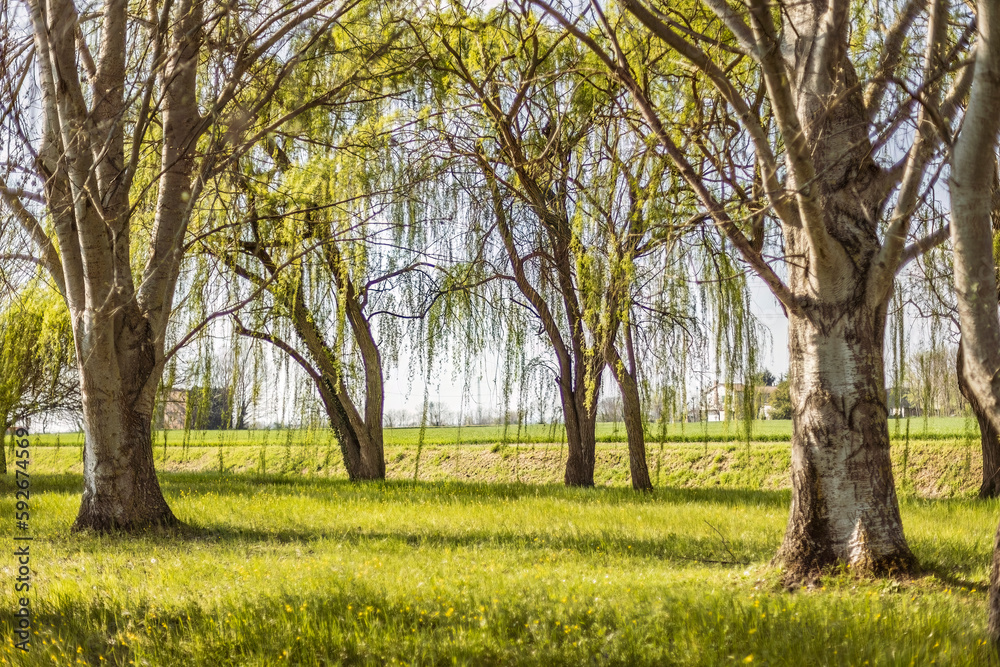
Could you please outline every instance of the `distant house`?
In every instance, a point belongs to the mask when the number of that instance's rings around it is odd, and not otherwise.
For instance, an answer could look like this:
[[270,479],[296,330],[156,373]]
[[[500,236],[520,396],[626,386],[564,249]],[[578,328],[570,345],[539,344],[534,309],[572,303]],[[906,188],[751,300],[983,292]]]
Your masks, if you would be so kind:
[[904,401],[902,405],[898,407],[895,405],[890,405],[888,410],[890,418],[898,418],[919,417],[923,417],[923,410],[918,406],[911,405],[908,401]]
[[163,405],[162,420],[157,426],[162,429],[175,430],[185,429],[185,419],[187,407],[188,391],[184,389],[175,389],[170,391],[163,401]]
[[[687,422],[693,422],[704,421],[715,422],[738,419],[742,417],[743,411],[743,395],[746,387],[742,384],[736,383],[729,385],[721,383],[716,383],[696,397],[687,414]],[[755,410],[757,419],[769,419],[772,408],[771,404],[776,387],[763,386],[755,388]]]
[[208,390],[202,387],[196,387],[192,390],[182,389],[172,389],[162,403],[162,411],[158,416],[156,426],[161,429],[178,430],[188,428],[214,430],[230,428],[230,415],[228,393],[224,388],[213,387]]
[[734,418],[736,409],[742,400],[742,394],[745,386],[741,384],[726,385],[721,383],[717,383],[701,393],[695,400],[688,411],[687,422],[694,422],[700,421],[717,422]]

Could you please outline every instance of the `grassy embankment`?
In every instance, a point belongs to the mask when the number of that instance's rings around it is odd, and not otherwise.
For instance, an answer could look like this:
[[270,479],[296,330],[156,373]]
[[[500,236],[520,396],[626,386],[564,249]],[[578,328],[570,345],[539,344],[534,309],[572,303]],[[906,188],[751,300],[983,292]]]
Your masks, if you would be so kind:
[[[501,427],[427,428],[423,446],[417,447],[418,429],[388,429],[385,434],[388,478],[428,481],[559,483],[562,479],[566,443],[552,437],[551,428],[536,425],[520,438],[510,432],[505,443]],[[788,488],[790,421],[756,422],[752,444],[733,439],[734,423],[685,424],[683,434],[678,424],[662,445],[653,433],[647,443],[650,472],[655,484],[682,487],[720,487],[778,490]],[[205,472],[307,475],[339,478],[345,475],[338,446],[330,431],[172,431],[159,433],[154,451],[157,469],[164,472]],[[931,419],[925,432],[921,420],[911,420],[910,438],[892,439],[896,481],[901,490],[926,497],[951,497],[977,490],[982,468],[977,425],[962,418]],[[60,474],[82,472],[81,434],[32,435],[37,470]],[[598,445],[596,481],[597,485],[628,485],[627,449],[619,443],[625,432],[609,424],[599,424],[599,433],[605,441]],[[694,429],[708,430],[708,439],[684,442]],[[907,433],[904,421],[899,432]]]
[[[965,441],[911,441],[901,506],[909,540],[925,571],[914,579],[868,581],[832,571],[817,587],[786,593],[768,562],[780,542],[790,499],[779,478],[787,473],[787,444],[726,444],[665,444],[657,492],[637,495],[623,486],[624,478],[604,477],[611,487],[575,491],[556,484],[516,484],[515,468],[530,481],[549,481],[560,472],[560,446],[428,445],[422,455],[421,480],[352,485],[342,479],[329,443],[267,445],[263,450],[272,474],[236,473],[236,456],[259,457],[261,444],[188,449],[190,469],[199,469],[200,455],[234,457],[226,472],[164,472],[161,477],[167,500],[189,528],[177,536],[106,537],[68,534],[79,500],[80,474],[62,472],[78,453],[71,447],[37,447],[33,452],[32,561],[37,634],[31,652],[23,656],[8,643],[0,648],[0,664],[51,665],[89,664],[154,665],[508,664],[857,665],[999,664],[984,641],[986,569],[1000,503],[973,501],[960,485],[921,483],[919,452],[928,452],[937,470],[975,477],[975,445],[969,468],[964,465]],[[13,606],[11,558],[1,559],[0,627],[7,638]],[[413,445],[390,445],[391,476],[412,477]],[[0,481],[0,518],[14,514],[10,478]],[[474,459],[491,461],[469,471],[493,484],[454,481]],[[600,447],[603,470],[626,453],[622,446]],[[0,536],[11,545],[12,520],[3,519]],[[959,497],[927,499],[939,488]]]
[[[298,445],[333,440],[330,430],[274,430],[258,429],[224,431],[182,430],[160,431],[154,435],[155,446],[182,446],[257,446],[261,444],[287,444]],[[558,443],[566,441],[564,428],[558,425],[530,424],[518,428],[516,424],[507,425],[427,427],[424,431],[424,445],[514,443]],[[747,439],[741,422],[668,423],[663,430],[663,441],[667,443],[743,442]],[[932,417],[925,422],[923,418],[910,418],[909,431],[911,439],[933,440],[978,439],[978,425],[975,420],[958,417]],[[752,423],[751,438],[753,442],[786,442],[791,439],[791,420],[757,420]],[[418,445],[421,429],[417,427],[385,428],[385,445]],[[33,443],[42,446],[81,446],[82,432],[57,434],[37,434],[32,436]],[[610,443],[625,442],[627,436],[622,423],[603,422],[597,424],[597,441]],[[888,423],[892,439],[904,439],[907,429],[907,420],[892,420]],[[648,443],[658,443],[661,439],[661,425],[652,422],[647,428]]]

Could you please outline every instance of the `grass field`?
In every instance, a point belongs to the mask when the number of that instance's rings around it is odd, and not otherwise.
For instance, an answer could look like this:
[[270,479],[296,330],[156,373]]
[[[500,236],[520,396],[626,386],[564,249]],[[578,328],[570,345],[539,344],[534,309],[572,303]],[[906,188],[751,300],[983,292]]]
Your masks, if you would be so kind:
[[[190,526],[183,534],[112,538],[66,532],[78,506],[79,477],[72,475],[39,476],[35,481],[33,564],[37,636],[30,653],[21,655],[8,641],[0,651],[3,665],[165,665],[505,664],[854,665],[997,664],[983,638],[988,552],[1000,504],[961,499],[931,501],[908,497],[902,504],[909,540],[927,572],[916,579],[868,581],[833,572],[816,588],[785,593],[768,561],[780,541],[790,496],[784,491],[662,488],[648,496],[620,488],[573,490],[551,485],[392,482],[356,485],[337,479],[203,474],[164,474],[163,487],[175,512]],[[0,624],[10,624],[13,605],[7,568]],[[4,494],[0,515],[12,516],[10,494]],[[0,533],[9,545],[10,521]]]
[[[153,436],[157,444],[197,446],[281,444],[301,445],[330,440],[334,437],[328,429],[305,430],[159,431]],[[556,443],[566,441],[564,428],[557,425],[530,424],[519,428],[515,425],[501,426],[427,427],[424,431],[424,444],[433,445],[464,444],[492,444],[505,442]],[[734,422],[668,423],[662,431],[664,442],[737,442],[747,440],[742,423]],[[933,417],[928,419],[914,418],[908,419],[910,437],[916,439],[978,439],[979,432],[976,420],[959,417]],[[791,420],[756,420],[751,427],[752,440],[760,442],[781,442],[791,440]],[[415,445],[419,442],[421,428],[385,428],[385,445]],[[32,435],[32,442],[39,446],[81,446],[83,433]],[[605,422],[597,425],[598,442],[623,442],[627,439],[624,424]],[[907,431],[907,419],[893,420],[889,423],[890,435],[893,439],[904,439]],[[650,443],[660,442],[662,428],[656,423],[648,425],[647,438]]]
[[[422,454],[421,482],[411,481],[416,447],[389,446],[390,482],[356,485],[343,480],[335,445],[228,445],[206,448],[169,447],[166,461],[157,460],[165,495],[188,528],[179,534],[109,537],[69,534],[82,486],[77,449],[48,447],[33,450],[32,562],[36,632],[30,654],[16,651],[8,637],[14,607],[12,557],[1,558],[0,665],[331,665],[336,664],[611,665],[851,665],[1000,664],[984,641],[989,553],[1000,504],[971,499],[978,472],[975,450],[962,442],[915,441],[893,450],[907,536],[924,570],[917,578],[869,581],[833,571],[816,587],[786,593],[769,561],[780,541],[788,511],[787,444],[666,445],[652,462],[661,484],[653,494],[637,495],[626,487],[624,446],[599,446],[599,484],[595,490],[573,490],[557,485],[564,451],[560,446],[427,446]],[[12,545],[12,481],[0,479],[0,538]],[[224,473],[211,472],[221,451]],[[254,473],[263,452],[267,474]]]

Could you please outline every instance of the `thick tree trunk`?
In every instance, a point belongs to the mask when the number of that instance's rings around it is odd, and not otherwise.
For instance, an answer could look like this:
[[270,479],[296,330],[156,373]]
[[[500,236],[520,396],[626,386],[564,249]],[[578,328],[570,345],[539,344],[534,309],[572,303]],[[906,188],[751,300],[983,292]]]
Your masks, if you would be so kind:
[[335,399],[327,405],[328,416],[339,442],[348,476],[351,481],[385,480],[384,450],[381,424],[377,428],[374,438],[371,434],[356,430],[352,425],[339,401]]
[[994,538],[992,555],[988,610],[987,634],[998,651],[1000,651],[1000,527],[999,525]]
[[384,448],[381,425],[378,429],[360,440],[361,468],[362,478],[368,480],[384,480],[386,475],[384,455]]
[[979,493],[980,499],[1000,497],[1000,436],[992,424],[987,414],[975,404],[974,410],[981,432],[981,444],[983,459],[983,466],[982,481]]
[[[962,394],[970,404],[972,410],[976,417],[980,429],[983,464],[981,487],[979,493],[979,498],[991,498],[1000,496],[1000,435],[991,420],[988,412],[973,390],[964,372],[964,347],[962,339],[960,339],[956,361],[956,371],[959,388]],[[1000,176],[997,171],[998,164],[994,161],[993,184],[991,198],[991,224],[994,247],[1000,235]],[[1000,285],[998,285],[997,299],[1000,303]]]
[[957,377],[959,387],[963,395],[969,402],[972,410],[976,417],[980,429],[983,463],[981,487],[979,493],[979,498],[991,498],[1000,496],[1000,436],[991,421],[988,414],[976,397],[963,373],[964,351],[963,346],[960,340],[957,357]]
[[642,416],[641,400],[638,385],[633,374],[626,369],[617,351],[612,348],[608,354],[608,365],[612,370],[620,388],[623,402],[623,416],[627,433],[631,478],[633,489],[647,491],[653,488],[649,475],[646,454]]
[[567,459],[564,478],[566,486],[594,487],[594,478],[596,454],[596,401],[591,400],[588,405],[580,389],[574,391],[560,384],[560,396],[563,407],[567,436]]
[[344,464],[349,480],[354,481],[362,479],[361,446],[355,433],[351,427],[346,414],[334,396],[328,401],[324,395],[324,400],[331,426],[336,434],[341,451]]
[[[153,371],[151,342],[134,337],[131,329],[114,326],[112,320],[98,321],[94,319],[78,325],[77,338],[85,437],[84,456],[84,490],[81,506],[72,530],[92,529],[102,532],[136,530],[154,526],[169,527],[179,523],[164,499],[155,473],[151,436],[152,398],[147,387],[156,388],[156,380],[148,382]],[[119,328],[118,341],[124,349],[116,351],[112,335]]]
[[789,579],[810,576],[826,566],[841,562],[862,573],[883,573],[909,570],[915,563],[904,537],[891,467],[882,351],[885,316],[884,307],[873,309],[846,302],[840,307],[812,311],[807,318],[789,314],[790,390],[793,407],[792,470],[793,501],[788,526],[777,560],[785,566]]
[[[961,132],[952,152],[952,169],[949,183],[952,206],[951,238],[953,243],[955,288],[964,350],[961,375],[994,427],[1000,429],[1000,317],[997,300],[998,287],[993,225],[996,208],[994,203],[996,150],[1000,121],[996,111],[1000,103],[1000,7],[994,2],[981,0],[977,3],[977,22],[980,33],[977,43],[972,87]],[[1000,527],[994,542],[990,588],[987,633],[996,648],[1000,649]]]
[[[940,106],[938,68],[943,55],[940,37],[947,28],[942,2],[933,3],[924,81],[929,102],[919,108],[915,138],[902,171],[885,171],[873,160],[878,148],[872,144],[873,110],[866,102],[849,54],[850,4],[812,0],[781,4],[780,14],[766,0],[748,0],[746,17],[722,2],[728,24],[757,62],[772,114],[773,125],[760,125],[756,105],[741,97],[725,69],[663,21],[643,1],[623,0],[624,8],[704,74],[733,107],[754,146],[768,207],[780,219],[787,281],[778,276],[762,252],[764,228],[756,228],[752,240],[744,234],[664,126],[651,101],[619,57],[601,56],[629,89],[666,152],[713,219],[718,229],[769,287],[789,315],[790,387],[794,413],[792,452],[792,509],[785,538],[776,560],[785,564],[790,576],[811,575],[828,564],[843,563],[861,571],[880,572],[910,569],[915,562],[903,535],[890,464],[882,350],[886,303],[902,259],[936,243],[936,233],[907,248],[910,220],[919,200],[924,173],[935,149],[934,128],[926,110]],[[780,151],[774,151],[774,130],[782,137]],[[887,226],[879,225],[894,198]]]
[[149,415],[142,415],[130,409],[120,400],[85,400],[84,494],[79,512],[72,530],[92,529],[102,532],[135,530],[150,527],[171,527],[180,524],[163,498],[154,467]]

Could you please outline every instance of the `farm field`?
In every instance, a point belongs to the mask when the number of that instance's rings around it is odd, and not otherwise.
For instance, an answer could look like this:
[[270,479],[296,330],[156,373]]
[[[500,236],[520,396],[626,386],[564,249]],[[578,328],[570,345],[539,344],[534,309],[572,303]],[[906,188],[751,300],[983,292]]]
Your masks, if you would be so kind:
[[[158,444],[193,446],[284,444],[300,445],[333,440],[330,429],[275,430],[257,429],[224,431],[184,430],[156,431],[154,441]],[[424,444],[433,445],[468,444],[492,444],[501,442],[556,443],[565,441],[565,429],[560,425],[530,424],[519,428],[514,424],[504,425],[424,428]],[[916,417],[908,419],[889,419],[890,438],[900,439],[905,437],[908,420],[910,437],[916,439],[962,439],[979,437],[978,425],[974,418],[954,417]],[[747,440],[742,422],[695,422],[667,424],[662,431],[664,442],[737,442]],[[792,420],[755,420],[752,425],[752,440],[772,442],[791,441]],[[34,434],[31,442],[38,446],[81,446],[82,432],[51,434]],[[385,428],[385,445],[415,445],[419,442],[421,429],[417,427]],[[626,434],[623,423],[604,422],[596,424],[598,442],[625,442]],[[647,439],[651,444],[661,441],[661,426],[652,422],[647,429]]]
[[[416,447],[390,446],[390,482],[351,485],[336,465],[316,466],[323,449],[297,446],[223,447],[234,466],[212,473],[214,449],[169,448],[178,457],[158,464],[165,495],[187,528],[175,534],[112,537],[69,533],[82,485],[73,448],[42,448],[33,452],[34,605],[38,635],[27,656],[7,641],[0,650],[0,665],[240,665],[427,664],[631,665],[816,664],[851,665],[998,664],[985,639],[987,566],[1000,503],[971,499],[978,464],[963,444],[911,441],[905,474],[900,447],[893,454],[907,536],[925,572],[912,579],[867,580],[832,571],[816,585],[787,592],[769,561],[781,539],[788,511],[787,446],[772,444],[695,446],[666,444],[660,457],[660,484],[653,494],[636,494],[608,469],[622,467],[623,445],[599,447],[600,487],[588,490],[568,489],[555,483],[560,471],[559,446],[425,447],[420,481],[411,481]],[[249,466],[263,450],[270,473],[239,472],[236,457],[244,455]],[[13,516],[10,476],[0,481],[0,516]],[[4,586],[0,626],[12,622],[12,587]],[[10,544],[12,521],[0,522],[1,539]],[[465,465],[475,458],[481,463],[478,482]]]

